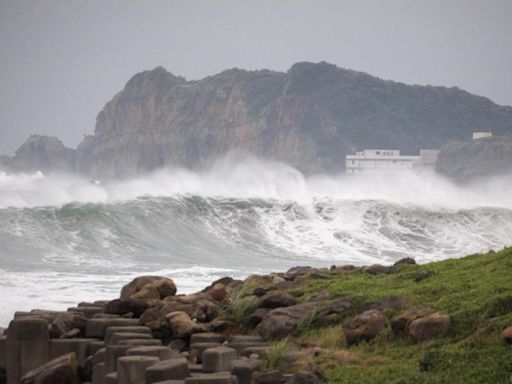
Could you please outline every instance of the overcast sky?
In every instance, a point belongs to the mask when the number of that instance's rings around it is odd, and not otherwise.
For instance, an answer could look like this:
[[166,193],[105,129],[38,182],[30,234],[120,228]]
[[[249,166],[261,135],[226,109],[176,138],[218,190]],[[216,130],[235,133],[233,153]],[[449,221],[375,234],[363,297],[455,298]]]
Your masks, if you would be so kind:
[[363,71],[384,78],[408,83],[456,86],[491,99],[499,104],[512,105],[512,0],[376,0],[372,1],[282,0],[227,1],[87,0],[32,0],[0,0],[0,153],[10,154],[31,134],[57,135],[67,145],[75,147],[85,134],[93,134],[96,116],[103,106],[135,73],[161,65],[175,74],[191,79],[198,79],[230,68],[286,70],[297,61],[327,61],[342,67]]

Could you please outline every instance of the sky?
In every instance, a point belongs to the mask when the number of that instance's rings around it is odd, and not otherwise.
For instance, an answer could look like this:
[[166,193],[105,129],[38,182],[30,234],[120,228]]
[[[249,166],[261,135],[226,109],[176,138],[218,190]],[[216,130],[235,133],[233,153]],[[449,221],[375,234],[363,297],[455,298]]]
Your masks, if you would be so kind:
[[382,78],[411,84],[455,86],[489,98],[500,105],[512,105],[512,0],[308,0],[53,0],[0,0],[0,154],[11,154],[31,133],[58,136],[67,145],[75,148],[85,134],[93,134],[96,117],[106,102],[119,92],[135,73],[161,65],[171,72],[189,79],[199,79],[229,68],[287,70],[293,63],[301,61],[326,61],[342,67],[366,72]]

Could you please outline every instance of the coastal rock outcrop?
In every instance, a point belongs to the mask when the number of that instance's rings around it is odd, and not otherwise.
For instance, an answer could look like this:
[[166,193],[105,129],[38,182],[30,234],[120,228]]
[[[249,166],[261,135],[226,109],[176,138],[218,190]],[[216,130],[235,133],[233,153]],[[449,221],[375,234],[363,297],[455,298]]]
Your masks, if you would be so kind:
[[266,70],[252,71],[233,69],[196,81],[189,81],[168,72],[162,67],[136,74],[118,94],[106,104],[98,116],[94,135],[86,137],[76,150],[76,164],[79,171],[96,178],[127,177],[170,165],[194,168],[204,166],[231,150],[245,151],[264,158],[283,161],[306,173],[339,172],[344,169],[345,156],[355,148],[396,148],[407,154],[417,153],[420,148],[439,148],[451,141],[469,139],[474,130],[491,130],[498,134],[512,134],[512,108],[499,106],[486,99],[455,88],[413,86],[382,80],[364,73],[339,68],[330,63],[295,63],[286,73]]
[[54,172],[71,173],[75,171],[75,150],[64,146],[62,142],[56,137],[37,135],[31,135],[17,150],[14,157],[8,160],[4,159],[7,168],[13,171],[42,171],[43,173]]

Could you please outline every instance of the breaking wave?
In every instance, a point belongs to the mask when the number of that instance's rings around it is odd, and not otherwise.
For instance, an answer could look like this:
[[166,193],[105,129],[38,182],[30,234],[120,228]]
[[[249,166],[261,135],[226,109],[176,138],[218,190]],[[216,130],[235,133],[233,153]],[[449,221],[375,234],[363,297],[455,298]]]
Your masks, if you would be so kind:
[[98,183],[68,175],[15,174],[0,173],[0,269],[3,278],[0,285],[7,307],[0,312],[0,324],[8,322],[14,308],[61,307],[82,300],[114,297],[124,283],[136,274],[155,273],[168,275],[177,281],[182,292],[201,288],[214,278],[225,274],[241,277],[251,273],[280,270],[301,264],[313,265],[390,263],[407,255],[423,262],[499,248],[512,243],[512,180],[498,179],[463,187],[429,173],[405,173],[356,176],[324,176],[306,177],[286,164],[265,162],[251,158],[242,160],[229,157],[216,163],[208,171],[194,172],[182,169],[164,169],[142,178],[108,183]]

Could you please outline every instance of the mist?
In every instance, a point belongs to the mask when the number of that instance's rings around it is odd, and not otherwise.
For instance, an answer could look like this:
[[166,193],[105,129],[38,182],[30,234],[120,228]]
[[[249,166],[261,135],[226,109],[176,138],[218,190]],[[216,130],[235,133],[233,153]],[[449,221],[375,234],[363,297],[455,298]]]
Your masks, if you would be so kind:
[[431,171],[407,171],[366,173],[358,175],[320,175],[306,176],[296,169],[284,163],[259,159],[250,155],[241,157],[238,153],[230,153],[203,170],[167,167],[139,177],[118,181],[101,182],[76,175],[53,174],[45,176],[42,172],[13,174],[0,172],[0,208],[14,208],[54,206],[58,207],[72,203],[116,203],[147,197],[199,196],[204,197],[246,199],[270,199],[295,202],[302,204],[311,204],[319,197],[356,201],[372,200],[418,207],[434,210],[451,210],[484,207],[512,208],[512,178],[508,176],[496,177],[465,184],[457,184]]

